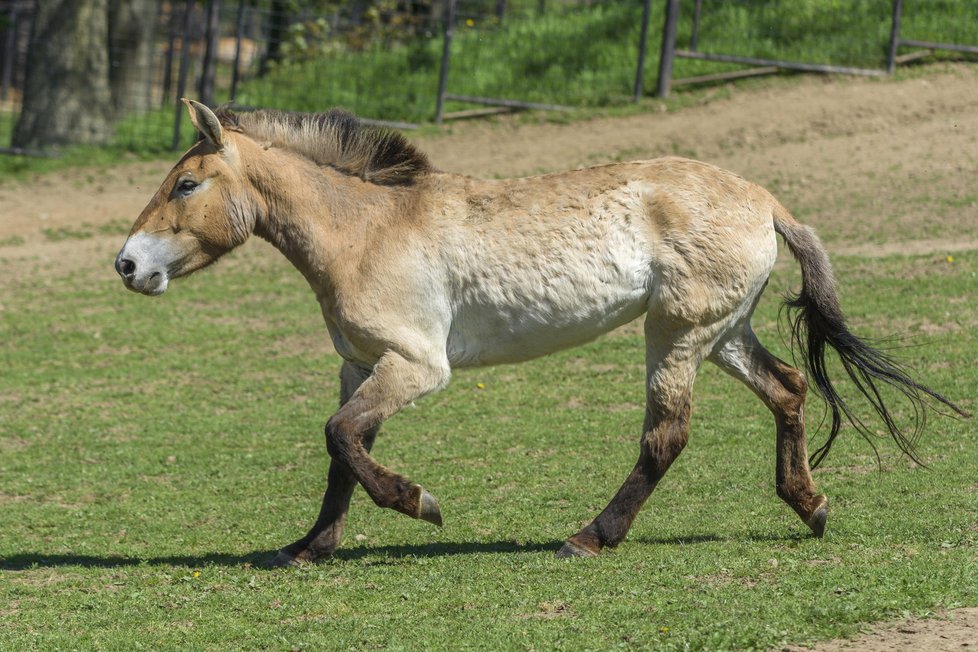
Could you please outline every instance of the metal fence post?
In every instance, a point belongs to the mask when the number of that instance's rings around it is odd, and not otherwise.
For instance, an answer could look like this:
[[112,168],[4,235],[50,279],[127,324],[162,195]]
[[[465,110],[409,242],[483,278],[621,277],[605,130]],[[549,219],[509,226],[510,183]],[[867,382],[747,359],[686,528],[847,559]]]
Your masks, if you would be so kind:
[[634,102],[640,101],[643,90],[644,72],[644,66],[647,48],[647,36],[651,10],[652,0],[644,0],[643,9],[643,16],[641,25],[639,49],[636,75],[634,86]]
[[666,0],[666,6],[663,30],[656,95],[662,99],[668,96],[671,83],[672,67],[674,57],[679,11],[679,0]]
[[175,12],[175,8],[171,6],[167,11],[167,42],[164,60],[164,67],[161,97],[161,107],[166,107],[168,103],[172,86],[172,80],[173,62],[175,43],[177,32],[177,18]]
[[187,0],[184,21],[184,27],[181,39],[181,57],[179,70],[176,107],[173,137],[171,143],[171,150],[178,150],[180,146],[180,129],[184,108],[179,100],[184,95],[188,73],[190,48],[189,42],[193,24],[193,18],[194,0]]
[[242,43],[244,37],[245,19],[245,13],[247,0],[239,0],[238,12],[236,22],[236,42],[229,101],[234,101],[236,97],[236,92],[240,77],[240,67]]
[[446,24],[444,35],[442,57],[439,76],[437,102],[436,106],[435,121],[436,124],[441,124],[443,119],[445,98],[447,85],[447,78],[449,69],[451,46],[456,15],[456,0],[447,0]]
[[696,0],[694,7],[693,23],[692,28],[692,32],[690,40],[690,50],[695,52],[697,50],[702,6],[702,0]]
[[202,71],[199,86],[199,102],[209,106],[213,104],[214,100],[216,69],[216,61],[220,26],[219,22],[222,5],[222,0],[209,0],[206,7],[205,40],[205,47]]
[[900,24],[902,12],[902,0],[893,0],[892,19],[890,39],[887,58],[887,73],[891,75],[895,72],[896,57],[899,41]]

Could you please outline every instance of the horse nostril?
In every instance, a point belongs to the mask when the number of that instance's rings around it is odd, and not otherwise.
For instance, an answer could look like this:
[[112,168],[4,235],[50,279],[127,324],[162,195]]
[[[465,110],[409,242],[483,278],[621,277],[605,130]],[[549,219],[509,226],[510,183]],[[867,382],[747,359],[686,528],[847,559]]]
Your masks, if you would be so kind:
[[130,277],[134,275],[136,268],[136,266],[134,262],[128,259],[121,259],[116,261],[116,268],[119,274],[125,277]]

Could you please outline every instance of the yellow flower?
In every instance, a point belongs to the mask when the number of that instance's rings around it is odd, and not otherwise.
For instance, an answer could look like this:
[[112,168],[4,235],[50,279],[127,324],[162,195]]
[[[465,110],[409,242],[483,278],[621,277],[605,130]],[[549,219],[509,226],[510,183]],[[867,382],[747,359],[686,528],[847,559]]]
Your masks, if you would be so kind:
[[480,382],[476,384],[476,388],[481,390],[485,388],[485,384],[481,382]]
[[466,19],[465,23],[467,27],[474,27],[475,23],[473,19],[469,18],[467,19]]
[[954,261],[954,259],[952,255],[948,255],[945,260],[949,263],[953,263]]
[[195,579],[196,578],[200,577],[201,573],[200,571],[193,571],[192,575]]

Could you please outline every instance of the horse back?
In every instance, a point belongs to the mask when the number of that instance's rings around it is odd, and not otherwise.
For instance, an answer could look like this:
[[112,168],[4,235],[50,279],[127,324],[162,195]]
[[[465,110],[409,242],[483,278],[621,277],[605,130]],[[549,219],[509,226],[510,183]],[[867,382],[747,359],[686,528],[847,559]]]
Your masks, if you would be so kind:
[[758,292],[770,271],[776,252],[771,214],[777,202],[765,191],[733,174],[703,163],[674,158],[612,165],[521,179],[486,181],[451,175],[434,175],[434,188],[441,200],[434,219],[453,316],[448,354],[456,365],[517,361],[590,340],[651,310],[668,317],[694,323],[721,319]]

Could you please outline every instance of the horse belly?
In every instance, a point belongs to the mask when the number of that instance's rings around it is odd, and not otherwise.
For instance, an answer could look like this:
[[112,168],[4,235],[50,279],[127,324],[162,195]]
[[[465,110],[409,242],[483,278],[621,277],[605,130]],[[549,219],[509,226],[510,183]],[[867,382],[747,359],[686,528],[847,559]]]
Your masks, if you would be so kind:
[[602,254],[582,253],[569,262],[564,256],[557,265],[555,261],[510,260],[506,270],[492,282],[473,283],[460,294],[448,340],[448,358],[453,367],[474,366],[516,362],[541,356],[589,341],[640,316],[646,311],[652,287],[651,266],[647,250],[634,244],[630,247],[612,248]]

